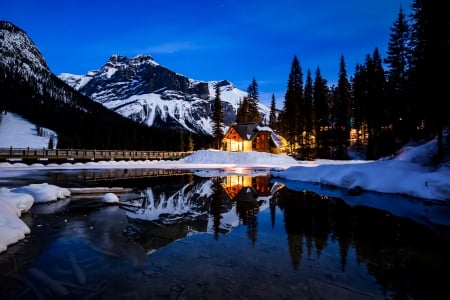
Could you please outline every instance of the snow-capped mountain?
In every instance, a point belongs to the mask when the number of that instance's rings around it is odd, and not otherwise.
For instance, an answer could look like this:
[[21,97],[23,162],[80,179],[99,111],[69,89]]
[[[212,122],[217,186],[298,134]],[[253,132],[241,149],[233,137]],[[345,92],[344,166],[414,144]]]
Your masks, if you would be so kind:
[[[240,102],[248,93],[238,89],[231,83],[225,80],[221,81],[212,81],[206,82],[194,80],[163,67],[150,56],[146,55],[139,55],[133,58],[129,58],[118,55],[112,55],[107,63],[98,70],[89,72],[84,75],[76,75],[65,73],[59,74],[60,78],[83,94],[126,117],[149,126],[183,128],[198,133],[212,135],[211,125],[212,105],[215,95],[215,86],[220,85],[221,96],[225,117],[225,124],[229,125],[235,121],[236,112]],[[265,122],[269,114],[269,108],[260,103],[259,108]]]
[[[14,113],[29,122],[41,128],[47,128],[58,134],[58,148],[134,149],[165,150],[180,150],[180,131],[169,128],[150,127],[132,120],[87,97],[70,86],[51,72],[37,47],[23,30],[9,22],[0,21],[0,113]],[[197,135],[193,135],[194,144],[200,147],[208,146],[208,137]],[[188,137],[182,136],[185,144]]]
[[30,74],[48,73],[50,72],[48,67],[40,52],[24,31],[8,22],[0,22],[0,64],[6,68],[10,68],[14,67],[19,69],[15,71],[24,74]]

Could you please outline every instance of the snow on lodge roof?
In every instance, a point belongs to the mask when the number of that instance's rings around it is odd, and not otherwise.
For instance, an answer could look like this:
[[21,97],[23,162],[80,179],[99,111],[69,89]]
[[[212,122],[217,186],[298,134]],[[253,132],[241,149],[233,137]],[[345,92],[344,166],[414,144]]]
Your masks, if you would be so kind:
[[243,139],[250,140],[259,132],[273,132],[273,131],[270,127],[264,126],[260,126],[256,123],[236,123],[238,124],[234,124],[231,126]]
[[281,149],[287,146],[287,141],[282,136],[278,135],[274,132],[272,130],[271,138],[276,146]]
[[286,145],[286,140],[282,137],[275,133],[270,127],[266,126],[261,126],[256,123],[251,122],[253,123],[240,123],[234,124],[231,126],[243,139],[247,140],[251,140],[255,137],[258,132],[267,132],[271,133],[270,136],[276,147],[281,148],[285,147]]

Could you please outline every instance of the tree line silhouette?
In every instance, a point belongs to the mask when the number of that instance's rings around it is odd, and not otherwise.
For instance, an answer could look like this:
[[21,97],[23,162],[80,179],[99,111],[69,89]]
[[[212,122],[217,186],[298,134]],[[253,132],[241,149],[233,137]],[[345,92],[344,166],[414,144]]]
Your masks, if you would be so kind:
[[[448,140],[443,140],[443,128],[449,125],[450,112],[446,107],[449,99],[446,95],[445,85],[450,79],[449,47],[450,43],[450,13],[440,4],[435,1],[427,1],[413,0],[412,12],[408,19],[401,6],[397,18],[393,24],[387,48],[387,58],[380,57],[379,49],[375,48],[372,54],[367,54],[363,64],[357,64],[354,75],[348,78],[344,56],[341,54],[337,85],[327,87],[327,81],[321,75],[319,66],[316,70],[314,80],[309,69],[303,84],[303,74],[298,57],[294,57],[288,81],[283,108],[277,120],[271,125],[284,134],[290,144],[291,150],[304,159],[316,157],[346,159],[348,146],[364,149],[366,159],[373,159],[392,154],[407,143],[412,141],[429,140],[438,136],[439,150],[436,160],[440,161],[449,154]],[[388,66],[383,69],[383,62]]]
[[[368,159],[375,159],[392,154],[407,143],[425,141],[438,137],[438,151],[436,163],[450,156],[449,136],[445,137],[442,130],[449,125],[450,116],[446,86],[450,80],[450,13],[442,4],[435,1],[414,0],[412,4],[412,12],[408,19],[401,6],[397,18],[393,24],[387,48],[387,57],[383,59],[377,46],[371,54],[367,54],[363,64],[357,64],[353,76],[348,77],[344,54],[340,58],[338,80],[336,85],[328,86],[327,80],[322,77],[319,66],[315,71],[314,79],[308,68],[305,81],[299,58],[294,56],[290,71],[282,110],[276,111],[275,98],[273,94],[268,125],[287,139],[289,152],[302,159],[325,158],[348,159],[349,147],[361,152]],[[236,122],[259,122],[261,117],[253,112],[258,100],[257,85],[254,78],[248,89],[248,96],[243,99],[237,113]]]

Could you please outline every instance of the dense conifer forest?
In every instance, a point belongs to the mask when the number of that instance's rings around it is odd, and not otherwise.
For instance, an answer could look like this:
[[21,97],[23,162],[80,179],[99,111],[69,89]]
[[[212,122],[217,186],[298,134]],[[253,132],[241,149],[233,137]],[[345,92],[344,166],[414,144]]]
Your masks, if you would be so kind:
[[[450,113],[447,86],[450,81],[450,13],[442,2],[414,0],[412,6],[412,15],[406,16],[403,9],[399,9],[398,16],[391,28],[386,58],[382,58],[378,47],[365,56],[363,63],[357,65],[353,75],[349,77],[344,54],[340,58],[337,84],[330,87],[321,75],[319,66],[312,77],[311,70],[307,70],[305,81],[300,59],[296,55],[293,59],[282,109],[276,120],[271,121],[271,126],[286,137],[291,153],[302,159],[327,158],[340,159],[348,159],[349,148],[362,152],[367,159],[375,159],[392,154],[407,143],[427,141],[437,136],[439,147],[436,163],[450,157],[450,141],[443,134],[443,130],[449,128]],[[273,106],[271,115],[275,115]]]

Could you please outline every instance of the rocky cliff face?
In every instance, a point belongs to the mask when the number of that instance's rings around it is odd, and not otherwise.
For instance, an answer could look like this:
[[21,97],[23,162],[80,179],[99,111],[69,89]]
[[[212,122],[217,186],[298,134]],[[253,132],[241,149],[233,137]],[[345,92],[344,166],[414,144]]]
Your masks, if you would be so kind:
[[[51,105],[63,103],[84,111],[88,110],[84,105],[77,100],[77,94],[81,94],[72,89],[54,75],[50,70],[46,62],[38,48],[23,30],[11,23],[0,20],[0,84],[1,90],[0,99],[5,101],[0,106],[4,105],[10,107],[21,107],[32,106],[33,102],[39,102]],[[7,101],[9,105],[5,105]]]
[[[97,101],[104,103],[112,99],[126,99],[132,96],[137,95],[156,93],[163,95],[165,91],[176,91],[179,96],[187,100],[191,97],[203,99],[209,99],[208,83],[200,82],[194,82],[183,76],[163,67],[154,61],[152,57],[140,55],[130,59],[123,56],[113,55],[105,65],[100,70],[89,72],[85,77],[85,81],[79,85],[79,91],[87,95],[93,95]],[[165,98],[171,98],[167,94]]]
[[[215,94],[215,86],[220,85],[226,126],[235,121],[237,107],[247,93],[238,89],[226,80],[205,82],[193,80],[170,70],[155,62],[151,56],[140,55],[133,58],[129,58],[117,55],[113,55],[100,70],[91,71],[84,75],[76,75],[64,73],[59,75],[61,79],[85,95],[122,115],[149,126],[183,128],[196,133],[207,134],[212,134],[211,125],[212,105]],[[269,112],[268,108],[260,104],[260,110],[263,116],[268,116]]]
[[19,73],[31,75],[33,74],[50,73],[49,69],[39,50],[23,30],[8,22],[0,22],[0,65],[9,71]]

